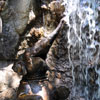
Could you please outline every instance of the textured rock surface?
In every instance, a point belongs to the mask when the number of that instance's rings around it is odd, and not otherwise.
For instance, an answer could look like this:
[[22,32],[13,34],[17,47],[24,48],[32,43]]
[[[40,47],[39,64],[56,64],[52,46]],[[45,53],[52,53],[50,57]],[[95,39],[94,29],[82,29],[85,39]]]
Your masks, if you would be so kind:
[[66,33],[68,29],[68,26],[65,24],[60,31],[58,35],[53,44],[48,53],[47,58],[46,60],[47,64],[52,71],[49,76],[50,81],[53,81],[56,86],[63,86],[61,85],[68,87],[71,91],[72,85],[72,78],[71,69],[72,71],[70,64],[69,66],[68,51],[68,44],[67,40],[68,40],[66,36]]
[[[23,33],[26,26],[28,22],[29,17],[28,19],[29,16],[29,12],[32,6],[31,7],[32,0],[23,0],[15,1],[17,0],[13,1],[15,0],[12,0],[12,3],[14,8],[13,8],[15,12],[15,16],[14,23],[16,31],[17,32],[19,33],[17,34],[22,34]],[[15,4],[16,1],[16,5]]]
[[12,67],[13,63],[11,62],[2,61],[2,63],[0,60],[0,100],[16,100],[16,89],[18,88],[20,80],[21,80],[21,76],[20,78],[12,69]]
[[[54,30],[58,24],[62,16],[60,16],[60,14],[62,14],[64,10],[62,7],[60,12],[58,12],[60,8],[61,5],[59,5],[56,9],[55,4],[53,5],[52,5],[54,8],[51,7],[49,10],[43,10],[42,14],[40,14],[39,18],[37,18],[39,11],[41,12],[40,8],[42,4],[42,3],[50,6],[49,4],[51,1],[52,0],[42,0],[37,0],[37,2],[34,0],[32,9],[32,0],[17,0],[19,1],[13,0],[8,0],[4,10],[2,11],[1,16],[1,17],[3,21],[3,31],[1,35],[0,36],[0,58],[5,60],[8,59],[12,59],[15,54],[15,48],[17,45],[18,44],[20,35],[24,35],[22,34],[25,30],[26,26],[28,22],[29,11],[32,10],[33,10],[36,15],[36,21],[32,21],[34,22],[30,25],[32,27],[31,25],[34,24],[33,26],[34,26],[33,29],[35,28],[35,32],[33,30],[33,33],[47,33],[46,35]],[[67,44],[66,32],[68,28],[66,25],[59,31],[59,35],[57,37],[50,50],[47,57],[47,63],[52,70],[52,67],[54,71],[51,71],[51,73],[48,72],[49,80],[54,83],[57,87],[57,88],[60,86],[65,86],[71,89],[72,85],[72,82],[71,69],[69,65],[69,63],[67,63],[68,59],[68,52],[67,47],[69,46],[64,44],[66,43]],[[19,84],[20,79],[21,79],[17,74],[13,72],[11,68],[13,64],[12,62],[2,61],[0,62],[1,66],[0,71],[1,75],[0,80],[0,100],[16,100],[16,94],[17,88]],[[24,46],[27,44],[26,41],[27,40],[26,38],[21,41],[23,41],[19,49],[24,50],[29,46]],[[45,30],[39,31],[42,25]],[[34,4],[37,7],[35,8],[34,9]],[[35,11],[37,9],[38,9],[36,12]],[[23,54],[24,51],[21,53]],[[65,92],[61,93],[64,94]],[[37,6],[35,4],[36,2]],[[44,36],[46,34],[42,35]],[[19,56],[21,54],[20,52]],[[57,9],[57,14],[56,12]],[[26,34],[28,33],[27,31]],[[24,42],[25,39],[25,44]],[[59,14],[59,18],[58,17]]]
[[[18,42],[19,38],[19,34],[22,34],[24,31],[28,22],[28,17],[31,6],[30,7],[31,1],[32,0],[25,0],[27,1],[21,0],[18,1],[14,0],[9,0],[9,2],[8,0],[4,10],[1,13],[1,17],[3,22],[2,33],[1,35],[0,33],[0,48],[3,48],[1,49],[0,50],[0,55],[1,59],[3,58],[7,59],[11,59],[15,52],[15,48]],[[16,5],[15,3],[16,1]]]
[[[19,34],[22,34],[24,31],[28,22],[28,15],[30,14],[28,14],[31,7],[30,4],[31,4],[31,0],[17,0],[19,1],[13,0],[6,0],[5,3],[4,9],[3,7],[2,10],[3,8],[2,12],[0,12],[0,15],[3,23],[2,24],[2,33],[0,33],[0,100],[16,100],[16,94],[17,88],[19,85],[19,83],[21,79],[22,78],[18,76],[12,69],[13,62],[9,62],[5,60],[10,59],[8,60],[14,59],[16,48],[17,45],[19,40]],[[0,10],[1,10],[1,5],[0,6]],[[6,61],[2,61],[3,60],[4,60]],[[0,24],[1,26],[1,22]],[[1,32],[1,28],[0,30]],[[1,1],[0,3],[1,4]]]

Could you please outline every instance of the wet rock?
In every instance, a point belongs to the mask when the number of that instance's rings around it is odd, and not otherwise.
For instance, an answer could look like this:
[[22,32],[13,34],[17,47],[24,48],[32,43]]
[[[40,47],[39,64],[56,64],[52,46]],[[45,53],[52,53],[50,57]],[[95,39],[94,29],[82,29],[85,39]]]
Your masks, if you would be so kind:
[[24,62],[20,61],[17,62],[16,61],[12,68],[18,75],[26,75],[27,73],[27,72]]
[[46,85],[45,87],[45,83],[41,82],[27,81],[29,82],[21,82],[21,83],[18,90],[18,100],[49,100],[50,96],[49,98],[49,90],[48,92]]
[[[16,51],[15,50],[16,47],[19,40],[19,34],[22,34],[24,31],[28,22],[29,16],[27,15],[29,15],[31,0],[24,1],[22,0],[18,1],[14,0],[9,0],[11,1],[5,1],[7,2],[5,6],[3,11],[1,13],[1,18],[3,22],[2,29],[2,34],[4,35],[0,35],[0,48],[3,48],[1,49],[0,50],[0,58],[5,59],[9,59],[13,58],[13,55],[14,57]],[[16,5],[15,3],[16,1]]]
[[63,100],[67,99],[67,96],[68,98],[70,91],[69,93],[69,89],[64,86],[56,88],[55,87],[53,84],[47,81],[38,82],[40,81],[35,82],[34,80],[32,81],[30,81],[26,82],[22,81],[18,89],[18,100],[32,100],[30,99],[35,100]]
[[24,76],[23,76],[23,80],[34,79],[39,79],[47,77],[46,76],[46,72],[48,69],[48,67],[43,59],[39,57],[30,57],[29,59],[25,59],[26,61],[27,62],[20,61],[20,60],[14,64],[13,69],[13,70],[19,74],[20,75],[26,75]]
[[35,73],[37,73],[39,76],[39,72],[42,74],[40,74],[41,76],[44,72],[44,75],[48,67],[47,66],[45,62],[42,58],[38,57],[31,57],[29,60],[28,58],[26,63],[27,67],[27,70],[30,74]]
[[[58,66],[59,66],[61,70],[63,67],[60,67],[64,65],[62,63],[64,62],[65,63],[67,59],[68,61],[68,47],[67,49],[68,43],[67,44],[68,40],[66,36],[66,32],[68,31],[68,27],[67,24],[63,24],[63,25],[58,34],[58,35],[52,45],[47,55],[46,63],[47,63],[51,70],[52,69],[56,69],[58,68],[59,70]],[[66,42],[66,46],[65,44]],[[57,68],[56,67],[57,65]]]
[[57,87],[54,93],[54,100],[66,100],[68,97],[70,93],[69,89],[68,88],[64,86],[59,86],[61,87]]
[[[57,75],[53,74],[55,79],[53,85],[49,82],[46,80],[48,80],[46,77],[46,72],[48,69],[48,67],[46,63],[42,58],[38,57],[31,57],[32,56],[34,56],[34,53],[35,52],[29,51],[33,53],[30,57],[29,59],[27,59],[28,57],[22,59],[25,61],[21,61],[19,58],[19,61],[13,65],[13,70],[18,73],[17,77],[19,78],[18,74],[19,75],[23,75],[22,81],[20,83],[17,94],[18,100],[64,100],[69,96],[69,92],[68,88],[64,87],[58,87],[54,86],[57,85],[62,77],[61,73],[57,73]],[[14,58],[13,56],[15,53],[15,48],[19,40],[19,35],[23,35],[22,34],[24,31],[29,20],[33,20],[32,19],[28,19],[29,15],[30,9],[34,11],[34,16],[35,14],[37,18],[37,14],[38,9],[36,12],[31,8],[32,0],[25,0],[27,1],[21,0],[17,1],[13,0],[9,0],[7,5],[3,12],[1,13],[1,17],[3,21],[3,34],[5,35],[1,35],[1,42],[0,48],[2,48],[0,53],[1,55],[0,56],[5,59]],[[30,50],[34,49],[33,51],[37,52],[39,49],[41,52],[41,47],[43,50],[43,48],[47,49],[44,47],[51,44],[48,43],[51,43],[54,39],[60,29],[60,25],[57,24],[59,23],[60,19],[58,19],[56,24],[55,20],[57,19],[57,16],[55,14],[59,15],[62,14],[63,10],[64,10],[61,5],[56,2],[52,2],[51,4],[50,1],[51,0],[45,1],[47,0],[43,0],[42,2],[46,2],[48,4],[49,2],[50,4],[49,7],[51,12],[49,13],[53,12],[54,15],[49,18],[48,16],[51,14],[47,14],[46,18],[47,16],[48,25],[50,24],[52,25],[48,28],[53,29],[48,32],[52,34],[47,36],[41,39],[35,46],[35,48],[33,48]],[[7,70],[6,76],[7,74],[7,80],[11,80],[9,84],[6,81],[7,85],[6,84],[8,90],[8,86],[10,91],[10,87],[11,88],[11,92],[9,91],[5,91],[5,85],[2,89],[3,84],[1,84],[2,92],[3,90],[7,94],[12,96],[1,95],[5,97],[2,99],[8,99],[15,100],[16,94],[15,94],[17,86],[19,85],[19,81],[14,75],[14,74],[9,75],[12,71],[8,70],[10,71]],[[33,34],[40,38],[40,37],[44,36],[44,29],[42,28],[34,28],[32,29],[30,34],[33,35]],[[40,0],[36,0],[32,1],[36,3],[32,4],[34,5],[38,7],[36,8],[40,9]],[[26,49],[27,47],[26,45],[27,43],[23,41],[23,42],[19,48],[20,49]],[[58,25],[56,29],[54,28]],[[52,33],[50,32],[53,30],[54,30]],[[61,10],[59,9],[61,6]],[[57,11],[60,10],[60,12]],[[15,4],[16,1],[16,6]],[[59,7],[56,6],[58,5]],[[53,16],[53,21],[52,19]],[[44,44],[39,44],[42,43]],[[12,82],[14,81],[15,83]],[[17,84],[16,86],[14,85]],[[65,92],[60,92],[63,91]]]
[[[48,66],[51,70],[50,75],[49,73],[48,79],[50,79],[50,81],[51,81],[56,85],[59,87],[61,86],[62,88],[62,84],[69,88],[69,91],[71,91],[72,87],[72,71],[71,67],[68,62],[69,62],[68,53],[68,39],[66,35],[66,31],[67,32],[69,28],[68,28],[67,24],[64,24],[62,28],[60,30],[57,37],[56,38],[51,47],[47,55],[46,62]],[[64,98],[60,99],[60,98],[58,95],[59,99],[56,100],[64,100],[62,99]]]

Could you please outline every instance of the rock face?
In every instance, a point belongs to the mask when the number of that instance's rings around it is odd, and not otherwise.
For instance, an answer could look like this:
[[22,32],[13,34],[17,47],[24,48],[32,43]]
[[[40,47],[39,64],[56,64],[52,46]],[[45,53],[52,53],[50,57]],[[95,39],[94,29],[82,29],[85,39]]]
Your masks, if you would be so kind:
[[67,30],[68,32],[69,26],[68,28],[67,24],[64,24],[62,28],[59,32],[59,33],[51,47],[47,55],[46,62],[49,67],[51,70],[51,72],[48,77],[49,77],[50,81],[51,81],[55,84],[57,85],[55,86],[62,86],[62,85],[69,88],[71,92],[72,84],[72,69],[69,63],[68,52],[68,40],[66,34]]
[[[62,0],[61,1],[61,2],[53,0],[33,0],[35,1],[29,0],[17,0],[19,1],[13,0],[5,0],[5,5],[1,13],[0,14],[2,23],[1,24],[2,28],[2,32],[0,35],[0,67],[1,65],[0,72],[0,100],[16,100],[17,96],[16,95],[16,91],[19,90],[21,85],[24,86],[20,81],[21,79],[21,75],[26,75],[28,70],[28,77],[24,76],[23,77],[22,81],[30,82],[30,84],[28,83],[30,87],[36,90],[39,88],[37,87],[42,87],[42,85],[47,86],[47,90],[49,89],[51,94],[48,95],[52,97],[50,100],[66,100],[70,93],[68,88],[71,88],[71,84],[72,78],[70,74],[71,70],[71,69],[67,63],[68,57],[67,58],[68,52],[67,47],[69,47],[63,44],[67,43],[66,32],[68,29],[67,25],[63,23],[65,25],[61,25],[64,26],[60,28],[61,24],[57,24],[61,21],[62,24],[62,22],[61,18],[62,18],[64,10],[65,10],[63,5],[61,5]],[[25,57],[24,53],[29,54],[25,51],[29,50],[30,56],[36,56],[31,59],[27,59],[21,58],[23,59],[26,66],[22,65],[22,67],[18,62],[18,69],[14,68],[20,73],[16,74],[12,69],[12,68],[14,61],[10,60],[15,60],[16,56],[16,51],[19,57]],[[41,66],[41,62],[39,65],[39,61],[35,62],[37,56],[44,59],[46,58],[46,62],[48,66],[46,64],[47,69]],[[29,12],[33,10],[35,16],[33,22],[28,18],[29,16]],[[38,83],[36,83],[36,88],[34,88],[34,80],[32,84],[32,80],[33,79],[29,80],[30,72],[32,77],[32,78],[36,79],[37,76],[38,80]],[[41,100],[40,96],[38,97],[36,96],[32,97],[33,98],[29,97],[27,98],[30,100],[30,98],[36,100],[40,98]],[[48,82],[43,81],[42,83],[41,74],[43,74],[43,80],[45,80]],[[26,94],[27,90],[27,86],[25,86],[25,92]],[[48,98],[43,97],[44,100],[49,100]],[[35,37],[37,38],[33,44],[32,41],[33,42]],[[30,37],[27,38],[28,34],[30,36],[31,34],[31,40]],[[30,46],[27,42],[32,42]],[[46,71],[49,77],[47,79]],[[44,8],[40,7],[44,4]],[[25,49],[29,47],[32,49]],[[21,53],[18,53],[20,50],[21,49]],[[49,73],[49,71],[47,72],[48,69],[51,71]],[[20,95],[24,98],[23,94]],[[54,40],[57,35],[57,37],[55,41]],[[53,40],[54,41],[53,46],[52,44]],[[33,55],[36,53],[38,55]],[[49,47],[50,51],[48,52]],[[1,61],[1,60],[5,60],[6,61]],[[17,75],[20,74],[20,77]],[[19,43],[20,41],[21,39],[21,43]],[[39,50],[39,54],[37,53]],[[21,93],[24,91],[20,91]],[[23,100],[27,99],[23,98]],[[51,44],[52,46],[50,49]],[[27,68],[29,68],[30,65],[30,69]],[[51,86],[54,85],[54,87]],[[20,60],[19,58],[17,59]],[[34,66],[32,65],[35,64]],[[68,72],[70,73],[65,73]],[[36,73],[36,78],[35,76]]]
[[[31,7],[32,0],[25,0],[27,1],[21,0],[17,1],[12,0],[15,13],[15,18],[14,23],[15,27],[14,25],[16,31],[18,34],[22,34],[24,32],[24,28],[25,29],[28,22],[29,17],[28,19],[29,16],[29,12],[32,6]],[[16,5],[15,4],[16,1]]]
[[18,1],[14,0],[9,0],[11,1],[6,1],[5,0],[6,4],[3,11],[1,13],[1,17],[3,22],[2,29],[2,34],[0,34],[0,48],[3,48],[1,49],[0,50],[0,58],[5,59],[3,58],[7,59],[11,59],[15,52],[15,48],[18,42],[19,38],[19,34],[22,34],[24,31],[28,22],[28,17],[31,6],[30,7],[31,1],[32,0],[25,0],[27,1],[21,0]]
[[[42,99],[40,94],[38,97],[37,95],[33,96],[35,92],[34,91],[42,88],[43,84],[48,86],[47,89],[51,89],[50,93],[52,93],[50,96],[55,100],[66,100],[70,93],[70,96],[68,100],[100,100],[100,51],[99,53],[100,45],[100,0],[0,0],[0,100],[16,100],[16,96],[17,86],[19,91],[21,87],[24,87],[24,94],[22,90],[18,95],[25,100],[25,94],[28,100],[33,99],[37,100],[38,99]],[[17,63],[15,70],[18,74],[23,75],[23,79],[21,81],[19,86],[20,77],[17,74],[13,72],[12,67],[13,63],[16,58],[20,61],[22,60],[23,62]],[[35,61],[36,57],[40,57],[46,64],[44,68],[41,63],[39,65],[39,60]],[[61,20],[63,16],[63,20],[65,20],[67,24],[65,24],[58,30],[57,25],[58,27]],[[22,85],[22,81],[26,81],[26,83]],[[52,88],[54,88],[53,94],[52,92]],[[32,94],[31,97],[27,93]],[[47,84],[43,82],[46,80]],[[42,97],[45,100],[45,96]],[[48,83],[50,82],[53,86]],[[33,90],[33,91],[27,91],[28,90]],[[68,91],[70,89],[71,93]],[[39,82],[33,82],[38,81]]]
[[19,1],[13,0],[1,0],[0,3],[0,19],[1,17],[0,26],[0,100],[16,100],[16,90],[19,85],[21,79],[12,69],[13,61],[10,62],[5,60],[9,60],[14,59],[16,48],[17,45],[19,40],[19,35],[23,33],[27,25],[28,21],[28,17],[31,6],[30,5],[32,0],[17,0]]

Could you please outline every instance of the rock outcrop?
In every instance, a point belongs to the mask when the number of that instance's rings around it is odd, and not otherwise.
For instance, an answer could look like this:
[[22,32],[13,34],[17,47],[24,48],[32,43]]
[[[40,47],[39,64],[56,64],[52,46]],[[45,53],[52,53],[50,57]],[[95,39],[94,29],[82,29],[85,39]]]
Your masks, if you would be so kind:
[[21,0],[18,1],[14,0],[10,0],[8,1],[9,0],[5,1],[5,5],[3,10],[0,15],[1,15],[1,18],[3,22],[2,25],[2,34],[0,34],[0,58],[3,59],[9,59],[13,58],[13,57],[15,53],[15,49],[18,43],[19,39],[19,36],[21,33],[22,35],[28,23],[29,16],[29,12],[31,7],[30,4],[31,6],[31,0],[25,0],[27,1]]
[[[29,0],[6,0],[2,10],[0,13],[1,19],[1,29],[2,33],[0,33],[0,68],[1,66],[0,71],[1,75],[0,80],[0,100],[16,100],[18,97],[24,100],[26,100],[25,97],[29,97],[27,99],[33,98],[35,100],[41,99],[42,100],[40,96],[33,96],[35,91],[40,88],[41,88],[45,89],[48,93],[49,97],[46,98],[42,95],[43,100],[66,100],[69,95],[72,86],[72,82],[71,69],[69,65],[69,63],[67,63],[68,59],[68,47],[66,33],[68,29],[68,25],[64,23],[62,19],[65,8],[62,4],[62,0],[61,1],[51,0],[33,0],[35,1]],[[39,63],[38,59],[34,66],[34,64],[33,60],[36,60],[38,57],[42,59],[40,62]],[[45,67],[41,67],[41,61],[44,63],[45,61],[46,59],[46,65]],[[23,91],[22,92],[21,87],[25,87]],[[30,93],[30,87],[32,91]],[[31,75],[33,77],[30,77],[30,73]],[[37,82],[34,82],[35,79]],[[48,99],[48,98],[52,98],[53,99]],[[12,71],[12,67],[13,65],[13,69]],[[34,79],[30,79],[30,78],[34,78]],[[40,86],[44,85],[44,87]],[[17,63],[15,62],[20,61]],[[41,91],[44,93],[46,92]],[[29,55],[29,60],[28,58]],[[12,64],[15,63],[14,65]],[[42,76],[40,75],[43,74]],[[27,91],[28,88],[28,93]]]

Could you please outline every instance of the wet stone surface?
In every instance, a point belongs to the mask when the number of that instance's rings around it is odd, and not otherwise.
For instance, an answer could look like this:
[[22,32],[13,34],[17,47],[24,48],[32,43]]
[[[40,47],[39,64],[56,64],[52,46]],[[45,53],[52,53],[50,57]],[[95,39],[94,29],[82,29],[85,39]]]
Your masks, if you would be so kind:
[[[2,75],[1,80],[1,85],[0,89],[1,99],[4,100],[17,100],[15,99],[22,100],[67,100],[68,97],[70,93],[72,85],[72,81],[71,70],[69,63],[67,63],[68,58],[67,55],[68,54],[67,47],[68,46],[64,45],[67,41],[65,34],[68,28],[64,21],[61,20],[64,10],[64,6],[60,4],[62,2],[56,1],[58,2],[54,1],[46,0],[42,1],[40,0],[32,2],[32,0],[25,0],[27,1],[22,0],[18,1],[14,0],[9,0],[4,10],[5,11],[1,13],[1,17],[3,21],[3,30],[1,35],[0,36],[0,49],[0,56],[1,60],[5,60],[5,61],[1,61],[1,68],[0,70]],[[33,22],[28,23],[29,19],[28,20],[29,15],[29,11],[33,10],[35,15],[35,18],[31,21]],[[48,7],[46,8],[48,9],[41,8],[42,4]],[[8,62],[6,60],[13,60],[15,61]],[[38,6],[38,10],[35,12],[36,8],[37,9],[36,5]],[[36,12],[40,10],[40,13]],[[34,38],[36,39],[34,42]],[[59,16],[59,18],[56,17]],[[33,5],[31,4],[34,3]],[[57,5],[59,6],[54,6]],[[30,39],[31,36],[31,41]],[[29,44],[27,43],[30,42]]]

